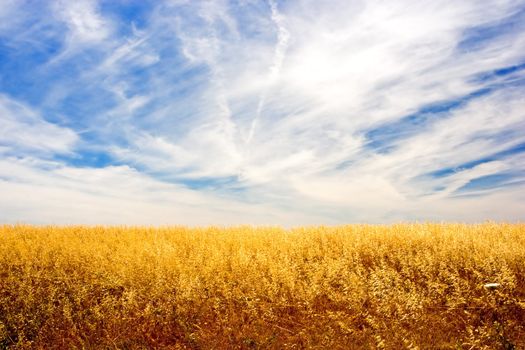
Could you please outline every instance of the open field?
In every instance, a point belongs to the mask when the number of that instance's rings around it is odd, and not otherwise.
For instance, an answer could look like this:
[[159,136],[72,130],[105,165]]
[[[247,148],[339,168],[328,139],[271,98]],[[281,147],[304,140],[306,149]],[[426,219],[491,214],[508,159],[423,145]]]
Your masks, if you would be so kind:
[[[388,226],[355,225],[336,227],[313,227],[292,229],[236,227],[220,228],[60,227],[0,226],[0,348],[124,348],[221,349],[225,348],[404,349],[525,349],[525,224],[403,224]],[[491,290],[483,287],[490,282],[500,283],[501,287]]]

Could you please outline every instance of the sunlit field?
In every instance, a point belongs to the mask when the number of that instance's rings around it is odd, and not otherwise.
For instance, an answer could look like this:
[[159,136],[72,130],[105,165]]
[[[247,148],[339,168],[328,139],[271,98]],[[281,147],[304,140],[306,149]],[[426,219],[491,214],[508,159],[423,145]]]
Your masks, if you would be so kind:
[[194,228],[7,226],[0,226],[0,349],[50,348],[71,349],[75,348],[244,349],[518,349],[525,348],[525,224],[403,224],[387,226],[354,225],[335,227],[307,227],[288,230],[270,227]]

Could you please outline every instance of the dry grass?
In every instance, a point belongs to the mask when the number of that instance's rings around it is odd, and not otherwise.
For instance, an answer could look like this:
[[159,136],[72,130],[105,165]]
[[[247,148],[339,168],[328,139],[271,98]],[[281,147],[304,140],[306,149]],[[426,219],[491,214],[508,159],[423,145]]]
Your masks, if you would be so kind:
[[[406,224],[387,226],[356,225],[336,227],[312,227],[287,230],[276,228],[214,228],[60,227],[0,226],[0,348],[87,348],[150,348],[195,349],[252,348],[375,349],[525,349],[525,224],[486,224],[477,225],[447,224]],[[501,287],[492,291],[482,287],[487,282],[501,282]]]

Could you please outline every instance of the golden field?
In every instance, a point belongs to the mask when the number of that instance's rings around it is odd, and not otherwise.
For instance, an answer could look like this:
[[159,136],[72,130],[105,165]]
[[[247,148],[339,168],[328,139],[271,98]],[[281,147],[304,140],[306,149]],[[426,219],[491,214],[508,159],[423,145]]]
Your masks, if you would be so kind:
[[[306,227],[287,230],[269,227],[196,228],[178,227],[153,228],[139,227],[75,227],[8,225],[0,226],[0,349],[150,349],[525,349],[525,225],[487,223],[476,225],[452,224],[402,224],[386,226],[356,225],[333,227]],[[486,289],[484,283],[501,283],[498,289]]]

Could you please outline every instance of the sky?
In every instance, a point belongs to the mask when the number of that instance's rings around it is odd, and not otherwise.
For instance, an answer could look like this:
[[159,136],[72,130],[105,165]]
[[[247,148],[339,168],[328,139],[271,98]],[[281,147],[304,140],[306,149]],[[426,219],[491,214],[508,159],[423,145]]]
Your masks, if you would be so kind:
[[44,0],[0,0],[0,223],[63,224],[228,225],[296,225],[399,222],[406,221],[524,221],[525,215],[525,0],[395,0],[238,0],[234,1]]

